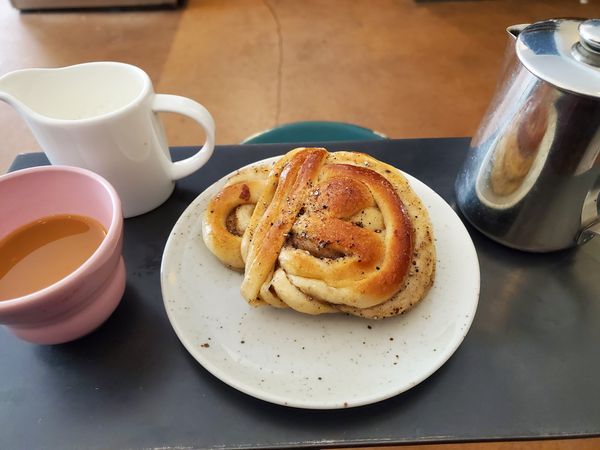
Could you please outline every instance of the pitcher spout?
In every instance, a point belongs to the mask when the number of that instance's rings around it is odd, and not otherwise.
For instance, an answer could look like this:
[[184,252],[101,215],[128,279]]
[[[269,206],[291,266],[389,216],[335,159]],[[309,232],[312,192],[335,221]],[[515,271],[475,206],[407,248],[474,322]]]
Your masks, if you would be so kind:
[[5,102],[14,106],[14,102],[15,100],[13,96],[11,95],[9,86],[8,85],[5,80],[10,77],[11,73],[10,73],[0,77],[0,100]]
[[23,86],[23,79],[29,77],[31,73],[35,71],[35,69],[23,69],[7,73],[0,77],[0,99],[17,109],[21,109],[22,105],[22,100],[19,98],[22,96]]
[[515,40],[517,39],[519,35],[526,27],[530,25],[531,24],[515,24],[517,25],[513,25],[506,28],[506,31],[509,36]]

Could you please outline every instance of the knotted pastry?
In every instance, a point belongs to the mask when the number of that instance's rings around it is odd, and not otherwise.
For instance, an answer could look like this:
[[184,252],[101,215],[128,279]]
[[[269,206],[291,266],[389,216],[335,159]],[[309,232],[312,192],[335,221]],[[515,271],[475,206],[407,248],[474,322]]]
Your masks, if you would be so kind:
[[321,148],[298,148],[285,155],[270,168],[263,166],[247,168],[235,174],[211,201],[204,216],[203,237],[209,249],[225,264],[245,271],[240,293],[252,305],[268,304],[280,308],[288,307],[307,314],[343,312],[374,319],[397,315],[409,309],[423,298],[433,283],[435,268],[435,253],[432,230],[427,211],[398,170],[365,154],[346,152],[330,153]]

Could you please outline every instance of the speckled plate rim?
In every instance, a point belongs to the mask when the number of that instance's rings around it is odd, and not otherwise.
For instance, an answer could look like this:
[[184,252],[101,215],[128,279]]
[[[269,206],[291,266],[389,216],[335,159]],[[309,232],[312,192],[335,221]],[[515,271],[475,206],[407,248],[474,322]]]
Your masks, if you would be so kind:
[[[246,394],[265,401],[284,406],[309,409],[336,409],[361,406],[378,402],[395,396],[412,388],[432,375],[450,358],[462,343],[474,319],[478,303],[480,287],[479,263],[474,245],[464,225],[451,207],[434,191],[419,180],[400,170],[426,205],[431,214],[434,209],[443,210],[447,223],[459,237],[460,254],[453,255],[462,260],[460,265],[453,261],[443,261],[449,265],[441,266],[438,254],[436,281],[432,292],[438,283],[440,267],[450,268],[460,266],[460,270],[469,272],[472,282],[466,295],[462,296],[465,314],[460,332],[452,335],[445,352],[439,352],[436,358],[432,358],[426,370],[422,370],[409,381],[390,386],[387,390],[358,395],[353,398],[344,397],[331,401],[310,400],[279,395],[264,388],[258,388],[229,370],[223,370],[201,351],[191,337],[191,330],[181,323],[169,302],[177,302],[166,281],[170,273],[175,273],[178,255],[177,246],[187,239],[195,239],[185,233],[186,224],[192,215],[200,206],[204,212],[202,203],[217,193],[229,178],[241,168],[218,180],[201,193],[186,209],[175,224],[166,243],[161,264],[161,289],[165,308],[169,320],[178,338],[189,353],[210,373],[228,385]],[[254,162],[244,167],[262,164],[271,164],[280,157],[274,157]],[[378,322],[386,322],[410,317],[420,305],[406,314]],[[434,221],[432,216],[432,221],[437,242],[437,231],[441,224]],[[328,315],[316,316],[322,320],[327,320]],[[451,295],[446,295],[448,302],[452,301]],[[222,265],[223,271],[231,270]],[[420,303],[425,303],[431,294]],[[215,258],[212,263],[220,264]],[[244,302],[240,294],[239,301]]]

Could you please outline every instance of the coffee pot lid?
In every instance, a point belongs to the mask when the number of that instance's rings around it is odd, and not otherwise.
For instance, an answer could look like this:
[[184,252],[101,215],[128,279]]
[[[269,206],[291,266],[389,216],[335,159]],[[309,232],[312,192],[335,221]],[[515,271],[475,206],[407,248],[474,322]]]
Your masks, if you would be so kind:
[[560,89],[587,96],[600,97],[600,19],[581,20],[573,19],[553,19],[532,24],[528,26],[519,33],[516,45],[516,52],[522,64],[534,75]]

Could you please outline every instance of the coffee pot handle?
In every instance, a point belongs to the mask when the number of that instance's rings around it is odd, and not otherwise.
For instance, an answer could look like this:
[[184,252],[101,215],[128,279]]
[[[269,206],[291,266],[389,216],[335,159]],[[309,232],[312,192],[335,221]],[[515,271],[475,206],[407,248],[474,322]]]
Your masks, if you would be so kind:
[[600,236],[600,175],[591,190],[588,193],[584,201],[581,220],[583,228],[578,239],[578,244],[584,243],[595,236]]
[[206,163],[213,153],[215,141],[215,126],[213,118],[206,108],[197,102],[188,98],[175,95],[165,94],[155,94],[152,107],[153,111],[158,112],[169,112],[181,114],[191,118],[201,125],[205,132],[205,142],[201,149],[192,156],[183,160],[176,162],[172,162],[169,169],[170,176],[174,180],[182,178],[196,171]]
[[588,241],[595,236],[600,236],[600,217],[596,222],[592,223],[582,230],[577,241],[578,245],[582,244]]

